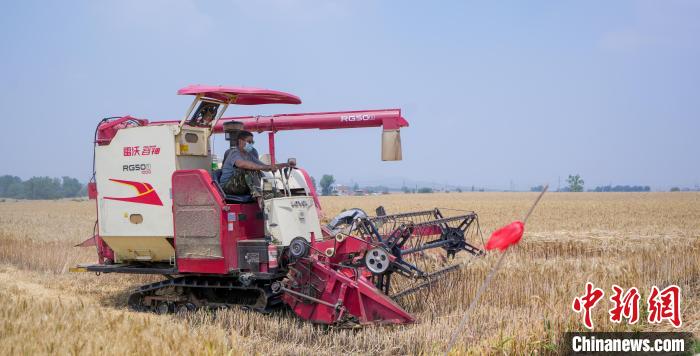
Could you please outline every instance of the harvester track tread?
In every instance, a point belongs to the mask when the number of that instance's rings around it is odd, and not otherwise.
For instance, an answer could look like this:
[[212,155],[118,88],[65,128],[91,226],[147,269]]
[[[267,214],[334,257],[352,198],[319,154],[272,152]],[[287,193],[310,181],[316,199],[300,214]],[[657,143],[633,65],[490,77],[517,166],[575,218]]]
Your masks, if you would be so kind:
[[[198,307],[225,307],[240,306],[264,312],[281,303],[281,294],[272,292],[269,280],[262,280],[244,287],[236,277],[215,277],[193,276],[185,276],[163,280],[137,287],[130,295],[128,299],[129,306],[132,310],[139,311],[155,310],[156,305],[149,305],[143,303],[147,298],[158,299],[168,303],[175,303],[179,305],[192,304]],[[248,303],[230,302],[224,298],[218,301],[210,300],[202,295],[215,295],[217,291],[228,291],[253,292],[259,294],[254,303]],[[166,291],[170,287],[179,289],[184,292],[176,296],[168,296],[156,295],[160,291]],[[197,293],[200,297],[194,297]]]

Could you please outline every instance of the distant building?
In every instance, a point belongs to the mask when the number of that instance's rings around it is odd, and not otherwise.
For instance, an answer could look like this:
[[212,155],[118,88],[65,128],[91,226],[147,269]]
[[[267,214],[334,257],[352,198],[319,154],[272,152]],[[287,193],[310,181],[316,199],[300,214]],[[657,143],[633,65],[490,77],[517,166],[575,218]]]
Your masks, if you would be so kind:
[[353,195],[358,196],[363,196],[368,195],[368,191],[364,189],[358,189],[353,191]]
[[350,187],[341,184],[337,184],[333,186],[333,195],[345,196],[352,195],[352,191]]

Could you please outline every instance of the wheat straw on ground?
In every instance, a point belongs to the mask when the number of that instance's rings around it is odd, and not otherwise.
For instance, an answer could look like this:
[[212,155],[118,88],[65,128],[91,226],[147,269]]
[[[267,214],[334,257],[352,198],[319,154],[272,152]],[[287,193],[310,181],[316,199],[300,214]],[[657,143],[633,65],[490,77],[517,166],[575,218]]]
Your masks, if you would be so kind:
[[[95,202],[56,201],[0,202],[0,354],[240,354],[440,354],[480,283],[498,256],[494,255],[470,261],[467,267],[431,288],[401,301],[405,308],[416,315],[420,322],[409,326],[367,328],[359,330],[330,330],[304,322],[285,311],[264,315],[245,311],[199,312],[183,317],[128,312],[125,306],[129,288],[159,279],[153,276],[70,274],[67,267],[96,260],[94,249],[72,247],[93,234]],[[469,321],[474,334],[461,336],[453,353],[487,354],[516,353],[552,353],[562,330],[582,330],[581,322],[570,306],[574,297],[582,293],[587,280],[609,292],[613,283],[626,288],[636,286],[646,298],[650,286],[676,284],[682,287],[683,331],[700,332],[700,193],[556,193],[546,196],[528,223],[523,243],[513,250]],[[528,193],[443,193],[433,194],[321,198],[328,217],[348,208],[358,207],[370,212],[381,204],[391,213],[437,207],[477,211],[485,233],[520,217],[536,195]],[[607,304],[594,311],[595,330],[672,330],[668,325],[650,326],[645,321],[633,326],[611,324],[607,319]]]

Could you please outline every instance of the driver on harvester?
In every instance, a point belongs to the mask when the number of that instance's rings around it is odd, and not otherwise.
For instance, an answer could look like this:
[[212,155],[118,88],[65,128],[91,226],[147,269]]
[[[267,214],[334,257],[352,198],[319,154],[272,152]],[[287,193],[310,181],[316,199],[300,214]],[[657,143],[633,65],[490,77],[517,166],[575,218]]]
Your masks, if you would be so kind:
[[256,199],[262,209],[262,192],[261,187],[262,171],[274,171],[280,168],[289,167],[289,163],[284,163],[267,165],[260,161],[257,152],[253,146],[254,142],[252,133],[248,131],[239,131],[237,138],[237,145],[232,147],[227,154],[223,163],[221,178],[219,182],[226,194],[239,195],[250,195]]

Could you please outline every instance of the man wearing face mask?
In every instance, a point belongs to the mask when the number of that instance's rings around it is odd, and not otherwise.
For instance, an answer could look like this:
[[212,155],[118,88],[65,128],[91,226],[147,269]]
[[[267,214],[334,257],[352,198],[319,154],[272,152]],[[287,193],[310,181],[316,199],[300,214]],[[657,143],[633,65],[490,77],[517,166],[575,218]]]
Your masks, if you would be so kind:
[[237,138],[237,145],[231,148],[228,153],[223,164],[220,182],[222,188],[226,194],[239,195],[245,195],[249,194],[257,200],[260,206],[262,202],[261,182],[262,176],[261,171],[273,171],[279,168],[287,167],[289,165],[285,163],[274,165],[267,165],[260,161],[257,152],[254,147],[253,134],[248,131],[240,131]]

